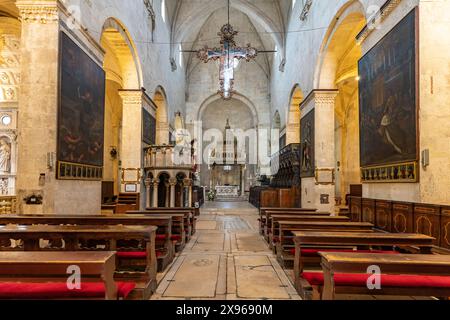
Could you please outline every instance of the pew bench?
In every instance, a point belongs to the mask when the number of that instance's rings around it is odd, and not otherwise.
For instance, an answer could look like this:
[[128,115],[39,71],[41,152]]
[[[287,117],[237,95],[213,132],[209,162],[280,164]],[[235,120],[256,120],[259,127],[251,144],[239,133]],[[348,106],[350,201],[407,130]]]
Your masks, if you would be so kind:
[[274,238],[278,236],[279,226],[278,221],[288,221],[311,222],[350,222],[349,218],[343,217],[334,216],[326,215],[302,215],[280,214],[276,214],[271,214],[268,218],[268,223],[266,224],[266,228],[264,232],[267,242],[271,245]]
[[[156,229],[158,228],[154,226],[122,226],[118,225],[110,226],[86,226],[82,225],[70,226],[63,225],[61,226],[45,225],[17,226],[0,226],[0,240],[20,240],[23,245],[14,247],[8,247],[0,246],[0,251],[39,251],[43,252],[52,251],[117,251],[115,279],[118,281],[132,281],[136,283],[136,288],[130,296],[130,298],[147,300],[155,290],[157,283],[156,279],[157,265],[155,247]],[[63,247],[48,247],[42,248],[40,243],[42,239],[61,239],[65,242]],[[142,248],[118,248],[119,241],[135,240],[144,244]],[[129,257],[121,256],[122,252],[134,254],[133,258],[137,258],[139,264],[130,263]],[[103,242],[105,246],[97,246],[97,242]],[[90,246],[90,242],[94,242],[96,246]]]
[[291,252],[295,249],[294,236],[294,232],[299,231],[310,231],[333,232],[359,232],[370,233],[374,231],[374,225],[370,223],[343,222],[330,220],[328,221],[286,221],[282,220],[277,222],[278,226],[277,236],[273,238],[275,250],[279,263],[286,268],[292,268],[295,255]]
[[[114,282],[115,260],[115,252],[0,252],[0,299],[24,299],[28,300],[35,299],[50,299],[54,300],[71,299],[104,299],[109,300],[126,299],[135,288],[135,284],[131,282]],[[68,273],[69,266],[76,266],[80,268],[80,287],[70,290],[67,284],[68,278],[72,273]],[[69,281],[69,285],[76,283]]]
[[[118,215],[88,215],[84,216],[54,215],[0,215],[0,225],[7,225],[11,224],[16,225],[88,225],[92,226],[105,225],[125,225],[154,226],[158,227],[155,241],[158,266],[158,271],[164,271],[169,264],[173,261],[175,252],[175,243],[179,237],[172,236],[172,216],[156,216],[134,215]],[[139,259],[138,254],[131,254],[127,256],[123,253],[118,254],[129,260]],[[145,257],[141,257],[141,260],[145,260]]]
[[185,213],[186,217],[186,229],[187,231],[189,225],[190,232],[189,235],[191,236],[195,234],[196,232],[196,226],[197,218],[200,214],[200,210],[199,208],[189,207],[159,207],[157,208],[146,208],[145,212],[157,213],[164,214],[165,212],[170,213],[181,213],[179,212]]
[[190,238],[190,229],[188,226],[188,222],[186,217],[186,213],[172,212],[166,211],[162,212],[154,211],[128,211],[126,215],[142,215],[152,217],[166,217],[168,216],[172,218],[172,229],[171,231],[172,235],[171,237],[175,244],[175,252],[181,252]]
[[272,231],[272,225],[273,217],[277,217],[285,220],[289,220],[293,219],[293,221],[307,221],[326,222],[330,222],[334,221],[349,222],[350,220],[346,217],[335,216],[331,216],[329,213],[321,215],[309,214],[310,215],[297,214],[273,213],[268,212],[267,214],[266,223],[264,231],[264,237],[269,244],[270,242],[270,235]]
[[310,281],[314,283],[317,276],[317,272],[305,272],[306,267],[311,270],[320,269],[321,252],[365,253],[370,254],[376,254],[381,253],[393,255],[403,252],[409,252],[409,247],[417,247],[419,253],[426,254],[430,254],[432,249],[434,238],[420,234],[405,234],[374,232],[331,232],[309,231],[293,231],[295,247],[293,254],[294,254],[294,284],[297,291],[305,300],[316,299],[320,296],[321,286],[311,284]]
[[[399,254],[395,255],[383,254],[343,253],[325,253],[321,252],[323,273],[322,279],[317,279],[317,284],[323,283],[322,300],[335,300],[338,293],[350,294],[389,295],[406,296],[423,296],[447,299],[450,295],[450,256],[446,255]],[[372,290],[368,288],[367,282],[372,273],[368,274],[367,271],[369,266],[377,266],[381,269],[380,287]]]
[[297,214],[302,213],[305,215],[309,215],[315,213],[321,214],[330,215],[329,213],[317,212],[317,209],[292,208],[261,208],[259,211],[259,216],[258,220],[259,222],[260,234],[263,234],[264,228],[267,218],[267,211],[269,211],[275,213]]

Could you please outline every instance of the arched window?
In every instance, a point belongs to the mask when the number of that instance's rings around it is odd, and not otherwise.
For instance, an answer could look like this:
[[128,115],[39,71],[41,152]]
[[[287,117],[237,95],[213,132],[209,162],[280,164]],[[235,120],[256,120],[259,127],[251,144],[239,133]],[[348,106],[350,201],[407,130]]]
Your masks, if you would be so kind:
[[183,68],[183,57],[182,46],[183,45],[179,44],[179,64],[180,68]]
[[162,0],[161,3],[161,15],[164,22],[166,22],[166,9],[165,0]]

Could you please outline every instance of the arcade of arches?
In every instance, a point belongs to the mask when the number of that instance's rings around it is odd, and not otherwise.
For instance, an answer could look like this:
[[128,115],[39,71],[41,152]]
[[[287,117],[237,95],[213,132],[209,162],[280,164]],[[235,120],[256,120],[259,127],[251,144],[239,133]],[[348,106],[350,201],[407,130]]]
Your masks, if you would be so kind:
[[[146,289],[154,299],[190,298],[219,299],[282,299],[335,298],[335,293],[306,291],[300,276],[292,232],[304,230],[287,224],[284,231],[282,222],[259,208],[266,207],[278,208],[286,220],[299,225],[307,222],[293,216],[316,212],[321,224],[307,228],[340,231],[336,222],[361,231],[370,224],[370,230],[432,237],[433,252],[444,256],[450,253],[450,244],[446,236],[450,229],[450,110],[448,103],[450,96],[450,1],[428,0],[302,0],[231,0],[229,11],[226,0],[102,0],[4,0],[0,2],[0,220],[8,214],[20,217],[28,215],[126,217],[133,213],[159,216],[158,222],[154,280]],[[163,242],[164,219],[169,219],[171,241]],[[217,33],[228,20],[236,34]],[[20,248],[1,237],[0,246]],[[364,292],[364,298],[376,299],[381,297]],[[412,289],[403,296],[418,296]],[[265,266],[258,274],[256,266]]]

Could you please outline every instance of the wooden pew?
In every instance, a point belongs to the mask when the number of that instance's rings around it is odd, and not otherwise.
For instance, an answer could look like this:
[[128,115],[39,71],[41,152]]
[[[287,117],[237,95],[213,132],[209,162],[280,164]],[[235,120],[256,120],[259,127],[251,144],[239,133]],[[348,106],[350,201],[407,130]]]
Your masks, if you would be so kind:
[[271,214],[269,217],[267,226],[271,228],[266,231],[268,240],[270,246],[273,242],[274,238],[278,237],[279,233],[279,221],[291,221],[296,222],[294,221],[304,222],[308,221],[313,222],[350,222],[348,217],[318,215],[320,216],[308,215],[302,215],[280,214]]
[[277,222],[278,224],[278,237],[274,239],[276,249],[277,259],[280,263],[280,264],[286,268],[291,268],[293,265],[294,257],[293,250],[295,250],[294,235],[294,231],[312,231],[335,232],[373,232],[374,225],[369,223],[360,223],[336,221],[331,220],[327,221],[284,221],[282,220]]
[[[322,300],[334,300],[339,293],[352,294],[387,295],[443,297],[445,299],[450,296],[450,256],[446,255],[398,254],[394,255],[384,254],[342,253],[321,253],[324,282]],[[375,265],[381,269],[381,288],[372,290],[367,287],[368,277],[372,275],[367,273],[368,267]]]
[[196,231],[196,208],[151,208],[141,211],[127,211],[128,214],[142,213],[149,214],[160,214],[183,213],[185,216],[185,231],[187,231],[186,236],[186,240],[189,241],[191,237]]
[[332,215],[328,212],[314,212],[292,211],[285,212],[281,211],[274,211],[266,210],[264,216],[261,216],[259,219],[260,230],[260,234],[264,235],[267,239],[267,233],[271,228],[271,216],[274,215],[280,215],[301,216],[311,216],[313,217],[330,216]]
[[[317,294],[321,290],[320,286],[311,285],[307,279],[304,270],[306,266],[315,268],[319,267],[320,259],[318,252],[323,251],[340,251],[352,249],[363,250],[369,252],[380,252],[398,250],[403,248],[418,247],[421,253],[427,254],[431,253],[434,238],[425,235],[417,234],[405,234],[368,232],[364,233],[358,232],[326,232],[304,231],[293,231],[295,247],[294,266],[295,286],[299,294],[305,299],[317,298]],[[382,251],[372,251],[375,247],[381,247]],[[306,253],[304,248],[311,252]]]
[[[125,299],[135,286],[134,282],[114,282],[114,274],[116,267],[115,252],[81,252],[0,252],[0,299],[84,299],[104,299],[108,300]],[[67,288],[68,267],[73,265],[80,267],[81,288],[71,290]]]
[[172,237],[175,242],[175,252],[181,252],[190,238],[190,232],[187,226],[189,222],[188,223],[186,212],[183,213],[166,211],[162,212],[154,211],[128,211],[126,215],[142,215],[152,217],[163,217],[170,216],[172,219]]
[[196,217],[200,215],[200,210],[199,208],[191,207],[176,207],[172,208],[168,207],[159,207],[157,208],[148,208],[144,211],[146,212],[159,213],[171,212],[175,212],[177,213],[182,212],[186,214],[186,220],[188,223],[186,227],[186,230],[188,230],[188,225],[189,227],[190,232],[189,236],[194,235],[196,231],[196,223],[197,219]]
[[292,213],[302,212],[306,214],[317,212],[317,209],[294,208],[277,208],[265,207],[259,209],[259,216],[260,230],[260,234],[263,234],[264,226],[264,224],[266,220],[266,213],[267,211],[276,212]]
[[271,241],[269,235],[272,230],[272,217],[275,216],[279,217],[283,216],[285,220],[296,219],[300,221],[337,221],[346,222],[350,219],[346,217],[336,216],[332,216],[328,213],[315,214],[295,213],[273,213],[267,210],[266,214],[266,218],[263,235],[267,242]]
[[[145,259],[145,263],[144,270],[139,270],[131,269],[126,260],[120,258],[121,250],[117,254],[117,269],[115,275],[116,280],[131,280],[137,283],[132,298],[143,299],[148,299],[156,288],[156,279],[157,265],[155,249],[156,226],[83,226],[79,225],[75,226],[53,226],[49,225],[13,226],[0,226],[0,240],[19,239],[23,242],[23,247],[0,247],[0,250],[7,251],[78,251],[82,250],[93,251],[100,250],[117,251],[117,242],[123,240],[136,240],[144,242],[145,246],[141,251],[135,251],[136,255]],[[54,239],[59,238],[64,239],[64,248],[58,248],[52,247],[48,248],[41,248],[40,239]],[[104,248],[94,247],[83,247],[82,243],[88,243],[92,240],[97,241],[104,241],[105,245]],[[124,252],[129,252],[128,247]]]
[[172,238],[172,216],[156,216],[134,215],[91,215],[87,216],[47,215],[0,215],[0,225],[6,225],[10,224],[21,225],[88,225],[92,226],[105,225],[129,225],[152,226],[158,226],[156,238],[156,251],[158,263],[158,271],[162,271],[174,260],[175,248],[174,242],[179,238]]

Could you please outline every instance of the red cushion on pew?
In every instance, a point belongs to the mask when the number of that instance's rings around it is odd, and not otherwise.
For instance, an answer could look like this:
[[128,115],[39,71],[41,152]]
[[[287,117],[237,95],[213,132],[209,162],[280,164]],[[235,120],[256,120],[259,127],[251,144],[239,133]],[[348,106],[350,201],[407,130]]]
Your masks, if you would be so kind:
[[[171,235],[170,239],[173,241],[177,241],[181,240],[181,236],[177,235]],[[166,235],[160,234],[161,235],[156,235],[156,240],[164,240],[166,239]]]
[[[117,257],[121,259],[146,259],[147,257],[147,255],[145,251],[121,251],[117,252]],[[164,254],[164,253],[160,251],[156,251],[156,256],[158,257]]]
[[[24,283],[4,282],[0,284],[0,299],[52,299],[75,298],[103,298],[105,295],[105,287],[103,282],[81,282],[81,290],[69,290],[66,283],[67,282],[59,283],[52,282],[48,283]],[[126,298],[135,287],[135,283],[131,282],[116,282],[118,293],[118,297],[122,298]]]
[[[367,253],[374,253],[393,254],[398,254],[398,252],[396,251],[373,250],[361,250],[341,249],[318,249],[314,248],[308,249],[310,248],[306,249],[302,249],[301,251],[301,255],[305,257],[311,257],[318,256],[319,251],[320,252],[346,252]],[[295,249],[291,249],[290,252],[293,255],[295,255]]]
[[117,257],[121,259],[144,259],[148,256],[147,255],[145,251],[119,251],[121,252],[117,252]]
[[[436,288],[450,288],[450,276],[437,276],[415,275],[391,275],[381,274],[381,287],[413,287]],[[360,286],[365,287],[367,284],[367,280],[370,275],[368,274],[334,274],[334,281],[336,286]],[[305,279],[312,285],[322,286],[324,282],[323,272],[304,272],[301,276]]]

